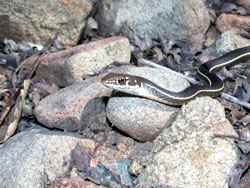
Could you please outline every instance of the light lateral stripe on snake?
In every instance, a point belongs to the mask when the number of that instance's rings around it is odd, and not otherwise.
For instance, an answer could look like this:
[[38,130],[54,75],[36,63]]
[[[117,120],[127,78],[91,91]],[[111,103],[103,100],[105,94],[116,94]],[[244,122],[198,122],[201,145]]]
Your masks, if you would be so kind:
[[242,54],[242,55],[235,58],[220,65],[215,66],[210,69],[209,72],[213,72],[213,70],[219,67],[221,67],[231,64],[233,62],[239,60],[237,59],[241,59],[241,58],[249,55],[250,57],[250,52],[248,53]]
[[176,106],[181,105],[194,98],[197,96],[210,96],[215,97],[219,95],[224,88],[224,84],[213,72],[220,69],[224,66],[230,66],[250,58],[250,46],[234,50],[216,59],[207,62],[203,64],[198,68],[197,73],[200,77],[207,85],[192,85],[180,92],[172,92],[163,88],[148,80],[142,77],[124,74],[109,74],[102,79],[102,83],[107,87],[116,90],[130,94],[139,96],[147,98],[163,103]]
[[[192,95],[188,97],[176,97],[176,96],[173,98],[181,100],[186,100],[186,99],[188,100],[194,97],[200,93],[201,92],[215,92],[215,91],[217,92],[223,90],[224,87],[218,89],[216,90],[202,90],[198,91]],[[164,95],[168,96],[169,97],[174,97],[172,96],[171,95],[166,93],[163,91],[159,89],[154,87],[154,88],[150,85],[148,83],[147,86],[152,88],[163,94]],[[159,98],[157,97],[151,97],[154,98]]]

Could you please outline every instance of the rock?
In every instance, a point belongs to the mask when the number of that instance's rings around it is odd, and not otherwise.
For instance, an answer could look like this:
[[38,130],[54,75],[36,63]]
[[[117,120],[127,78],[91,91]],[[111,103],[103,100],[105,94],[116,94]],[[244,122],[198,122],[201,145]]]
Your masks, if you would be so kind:
[[79,143],[89,150],[94,151],[95,146],[95,142],[88,139],[83,139],[78,135],[70,133],[48,130],[44,128],[29,129],[18,134],[11,138],[6,142],[2,145],[0,145],[0,153],[1,151],[0,160],[1,164],[0,175],[0,181],[1,187],[15,188],[18,187],[25,187],[40,188],[42,184],[42,177],[47,175],[50,180],[52,180],[66,172],[69,165],[70,154],[72,149],[74,149],[75,145]]
[[204,34],[209,26],[210,22],[208,11],[203,1],[189,0],[140,0],[142,1],[126,0],[115,1],[109,0],[102,1],[98,14],[99,32],[103,35],[116,35],[121,34],[133,39],[134,33],[144,38],[144,34],[148,34],[154,38],[158,38],[158,33],[162,35],[164,39],[188,39],[192,35],[200,33]]
[[243,73],[247,78],[249,81],[250,79],[250,69],[248,68],[249,69],[245,69]]
[[213,44],[220,35],[219,31],[215,28],[217,27],[211,26],[210,26],[206,34],[206,37],[207,39],[205,43],[205,46],[209,46]]
[[[121,160],[125,158],[137,159],[141,159],[143,156],[148,155],[151,151],[153,147],[153,143],[151,142],[147,142],[141,143],[143,142],[137,142],[133,139],[129,137],[120,135],[116,131],[117,137],[117,141],[111,145],[111,146],[107,144],[107,140],[101,144],[106,145],[104,146],[99,146],[95,153],[95,159],[102,162],[103,163],[107,164],[108,163],[114,163]],[[109,139],[109,136],[107,136],[107,139]]]
[[[105,74],[101,74],[101,75],[90,78],[82,82],[65,88],[48,96],[39,102],[34,111],[37,120],[44,125],[50,128],[56,128],[70,131],[83,130],[89,125],[96,123],[100,124],[104,124],[107,122],[102,122],[102,116],[105,115],[105,110],[106,106],[103,100],[104,97],[111,96],[112,90],[104,87],[100,80]],[[111,71],[117,72],[126,70],[129,66],[123,66]]]
[[[76,82],[81,82],[84,75],[89,74],[93,75],[95,73],[99,71],[104,67],[114,62],[129,62],[130,58],[130,45],[128,39],[124,37],[113,37],[73,47],[66,50],[48,54],[43,57],[38,69],[36,73],[36,80],[40,81],[40,80],[44,79],[49,80],[53,82],[62,87],[65,87],[71,85]],[[25,67],[28,71],[32,68],[37,57],[34,57],[25,63]]]
[[226,31],[219,36],[215,42],[202,53],[202,56],[201,61],[204,62],[221,56],[235,49],[248,46],[250,45],[250,41],[247,39],[240,36],[237,32],[230,30],[228,31]]
[[210,7],[212,7],[216,10],[220,8],[218,7],[221,7],[222,2],[219,0],[207,0],[205,1],[207,6]]
[[[138,97],[128,96],[115,96],[109,99],[106,111],[108,118],[112,124],[135,139],[143,142],[148,141],[152,141],[161,132],[164,127],[169,125],[177,112],[177,108],[166,105],[161,103],[146,99]],[[157,84],[162,87],[169,90],[178,92],[184,89],[189,86],[187,81],[175,75],[170,74],[158,69],[142,67],[140,68],[131,68],[124,72],[126,74],[141,76],[146,78]]]
[[192,188],[196,187],[217,188],[227,187],[227,178],[231,170],[237,161],[237,149],[232,139],[222,138],[213,138],[214,134],[237,135],[227,119],[226,120],[223,106],[217,101],[208,97],[201,97],[189,102],[188,104],[183,106],[176,120],[171,127],[164,129],[154,142],[155,147],[151,155],[146,156],[142,161],[144,166],[146,167],[137,179],[139,185],[148,185],[153,187],[164,184],[174,188],[179,187]]
[[216,56],[220,56],[226,53],[235,49],[245,47],[250,45],[250,41],[247,39],[242,37],[234,31],[230,30],[231,31],[227,31],[221,34],[219,38],[215,41],[216,52],[215,54]]
[[239,188],[249,188],[250,182],[250,172],[247,172],[241,179],[239,186]]
[[237,3],[237,4],[242,6],[247,9],[248,9],[249,12],[250,10],[250,1],[248,0],[236,0],[235,3]]
[[103,164],[101,163],[99,163],[98,166],[92,169],[91,169],[90,173],[92,178],[99,182],[101,183],[99,184],[103,184],[101,185],[107,186],[109,182],[113,182],[117,183],[116,179],[115,178],[111,172],[107,170]]
[[133,175],[138,176],[142,171],[143,170],[143,166],[140,164],[135,160],[133,161],[132,162],[130,168],[130,173]]
[[89,181],[83,181],[82,179],[78,179],[62,178],[58,178],[60,179],[53,180],[48,188],[73,188],[71,187],[78,188],[105,188],[105,187],[100,185],[100,186],[97,185],[92,183]]
[[0,30],[0,37],[1,41],[5,38],[10,38],[14,40],[19,41],[26,40],[34,43],[43,44],[47,43],[50,39],[56,32],[60,32],[59,36],[60,36],[62,43],[67,44],[73,45],[77,43],[81,34],[81,31],[85,25],[84,21],[92,9],[93,3],[87,0],[79,1],[75,0],[71,1],[38,1],[34,0],[26,1],[20,1],[16,0],[8,1],[1,0],[0,13],[1,22],[0,23],[0,28],[5,28]]
[[113,163],[106,164],[104,165],[100,163],[99,162],[98,166],[92,169],[91,170],[91,177],[97,181],[101,182],[100,183],[100,184],[108,186],[111,182],[115,183],[119,183],[120,180],[120,184],[125,185],[129,187],[133,187],[132,177],[129,173],[129,169],[128,171],[131,161],[131,159],[123,159],[123,160]]
[[131,148],[133,147],[128,147],[126,148],[130,151],[127,153],[122,152],[124,151],[118,151],[120,150],[113,149],[106,147],[100,146],[96,152],[95,155],[97,160],[102,162],[105,163],[111,163],[121,160],[125,158],[127,158],[131,156]]
[[131,159],[124,159],[115,163],[111,163],[106,165],[108,167],[113,171],[111,172],[115,172],[116,174],[116,176],[120,177],[121,181],[121,184],[125,185],[129,187],[133,187],[133,182],[132,177],[129,172],[129,168],[131,163]]
[[229,30],[234,30],[240,32],[247,32],[249,30],[250,26],[250,17],[248,16],[244,16],[233,14],[228,14],[222,13],[224,14],[220,14],[216,21],[216,28],[221,32],[223,32]]

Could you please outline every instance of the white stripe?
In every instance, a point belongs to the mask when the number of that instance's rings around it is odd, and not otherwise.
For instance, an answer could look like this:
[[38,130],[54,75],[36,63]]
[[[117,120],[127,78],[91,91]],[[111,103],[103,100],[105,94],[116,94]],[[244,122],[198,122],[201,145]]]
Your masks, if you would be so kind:
[[[152,86],[147,84],[147,85],[161,93],[169,98],[173,99],[182,100],[188,100],[194,97],[198,94],[202,92],[218,92],[223,90],[224,88],[224,83],[223,86],[221,88],[214,90],[200,90],[195,93],[192,95],[188,97],[179,97],[173,96],[168,94],[163,91],[160,90],[160,89],[153,87]],[[155,98],[157,97],[153,97],[151,98]]]
[[208,78],[210,77],[208,77],[201,72],[200,72],[198,68],[198,73],[200,74],[205,78],[206,78],[209,83],[209,86],[213,85],[212,84],[211,80]]
[[236,57],[237,58],[232,59],[229,61],[223,63],[215,66],[210,69],[209,72],[211,72],[215,69],[219,67],[225,66],[241,58],[245,56],[250,55],[250,52],[246,53]]

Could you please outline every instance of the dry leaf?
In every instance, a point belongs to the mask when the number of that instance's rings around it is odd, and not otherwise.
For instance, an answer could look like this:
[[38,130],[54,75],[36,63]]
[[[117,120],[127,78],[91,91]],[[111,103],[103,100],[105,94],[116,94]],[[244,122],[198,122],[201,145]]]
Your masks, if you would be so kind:
[[0,143],[2,143],[9,139],[14,133],[16,131],[18,123],[20,119],[23,107],[25,100],[25,99],[27,95],[31,80],[24,80],[23,87],[24,87],[21,91],[20,95],[21,97],[21,101],[16,102],[16,104],[12,109],[8,115],[8,117],[12,116],[10,117],[13,117],[8,119],[10,120],[8,121],[6,121],[0,128]]
[[76,167],[78,171],[86,173],[89,172],[90,166],[90,159],[91,159],[89,154],[88,153],[84,148],[85,147],[80,146],[80,144],[77,144],[73,150],[72,149],[71,155],[74,162],[75,166]]
[[186,42],[187,49],[191,54],[196,55],[198,53],[202,52],[204,48],[205,40],[206,42],[205,37],[205,35],[203,34],[199,34],[191,36],[187,43]]

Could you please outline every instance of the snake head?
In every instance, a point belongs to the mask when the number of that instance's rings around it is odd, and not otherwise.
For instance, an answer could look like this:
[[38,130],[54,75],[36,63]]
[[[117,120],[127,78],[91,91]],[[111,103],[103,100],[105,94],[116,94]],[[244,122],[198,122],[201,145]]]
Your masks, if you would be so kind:
[[142,83],[140,81],[140,77],[124,74],[119,74],[111,73],[103,77],[101,81],[106,87],[114,89],[121,91],[123,90],[121,89],[133,89],[140,88]]

